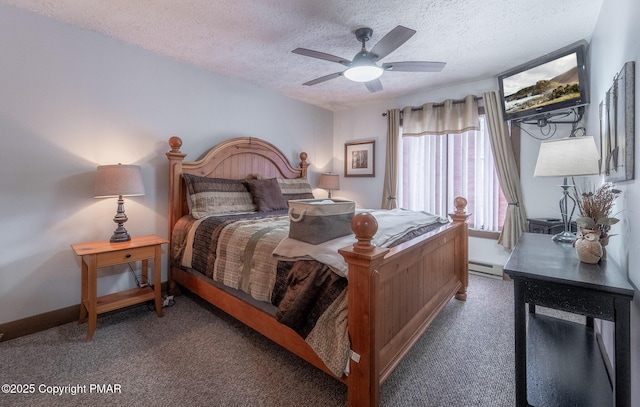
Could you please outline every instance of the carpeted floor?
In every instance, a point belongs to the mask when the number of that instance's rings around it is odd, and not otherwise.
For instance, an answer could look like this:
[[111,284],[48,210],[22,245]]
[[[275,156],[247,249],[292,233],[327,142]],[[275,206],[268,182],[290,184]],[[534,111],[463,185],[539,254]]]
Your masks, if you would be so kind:
[[[86,342],[86,324],[71,323],[32,335],[0,343],[0,384],[14,384],[31,394],[14,394],[0,393],[0,406],[240,406],[346,406],[346,386],[293,355],[211,306],[188,296],[178,297],[174,306],[165,309],[165,317],[159,318],[144,305],[100,317],[93,342]],[[514,406],[513,345],[513,286],[511,282],[471,275],[467,302],[452,300],[381,388],[381,405],[410,407],[427,406]],[[63,395],[52,394],[61,390],[66,391]]]

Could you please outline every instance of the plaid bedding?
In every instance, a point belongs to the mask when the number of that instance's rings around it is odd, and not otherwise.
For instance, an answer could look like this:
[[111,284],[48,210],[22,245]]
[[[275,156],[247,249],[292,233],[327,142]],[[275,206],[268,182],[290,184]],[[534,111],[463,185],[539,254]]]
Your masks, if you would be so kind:
[[326,266],[315,261],[303,261],[291,262],[279,261],[271,254],[279,242],[289,235],[289,215],[280,213],[266,217],[258,212],[239,215],[211,216],[201,219],[196,219],[189,216],[181,218],[174,228],[171,251],[172,262],[195,270],[229,287],[243,291],[260,301],[270,302],[278,308],[276,319],[294,330],[303,337],[336,376],[341,377],[348,361],[349,345],[346,318],[346,294],[347,280],[335,274]]
[[[285,210],[277,213],[271,212],[269,216],[258,212],[205,217],[199,220],[187,215],[176,223],[173,231],[171,252],[172,262],[197,271],[226,286],[244,291],[259,301],[269,302],[277,307],[276,319],[296,331],[312,348],[336,376],[341,377],[348,363],[350,346],[347,327],[347,279],[336,274],[326,265],[315,260],[280,261],[272,255],[279,243],[288,236],[290,222]],[[421,227],[405,238],[397,239],[390,247],[403,241],[442,226],[435,224]],[[336,250],[335,255],[342,259]]]

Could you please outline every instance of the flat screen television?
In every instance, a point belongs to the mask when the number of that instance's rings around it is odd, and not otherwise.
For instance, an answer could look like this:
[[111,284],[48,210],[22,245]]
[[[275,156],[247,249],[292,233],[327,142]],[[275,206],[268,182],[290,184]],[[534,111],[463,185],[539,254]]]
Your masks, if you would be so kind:
[[588,75],[586,61],[587,43],[583,40],[501,73],[498,77],[500,92],[505,120],[532,120],[549,116],[550,112],[566,110],[589,104]]

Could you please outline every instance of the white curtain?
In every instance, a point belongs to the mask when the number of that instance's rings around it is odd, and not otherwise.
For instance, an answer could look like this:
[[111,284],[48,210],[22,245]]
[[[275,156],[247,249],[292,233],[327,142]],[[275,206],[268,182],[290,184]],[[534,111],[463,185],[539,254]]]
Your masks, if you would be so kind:
[[[460,138],[436,137],[477,131],[479,127],[477,98],[473,95],[468,95],[462,101],[446,100],[441,103],[428,103],[418,107],[405,107],[402,113],[403,169],[400,175],[401,183],[398,188],[401,199],[402,206],[409,209],[426,210],[446,217],[448,208],[455,196],[464,196],[469,200],[468,181],[463,174],[467,173],[464,168],[454,169],[453,165],[465,165],[467,159],[457,159],[466,151]],[[455,171],[457,175],[449,177],[445,175],[450,171]]]
[[460,134],[434,135],[436,136],[402,137],[402,169],[399,173],[400,180],[398,190],[399,205],[407,209],[424,210],[444,216],[451,210],[451,205],[456,196],[464,196],[468,202],[467,211],[471,216],[468,220],[470,227],[478,230],[499,231],[503,224],[507,209],[507,202],[501,192],[495,168],[486,121],[483,116],[478,118],[479,130],[466,131]]
[[497,175],[503,192],[508,202],[507,212],[502,230],[498,242],[508,249],[514,248],[522,233],[527,231],[526,211],[523,204],[521,184],[518,170],[507,125],[503,118],[497,91],[483,93],[483,98],[490,135]]

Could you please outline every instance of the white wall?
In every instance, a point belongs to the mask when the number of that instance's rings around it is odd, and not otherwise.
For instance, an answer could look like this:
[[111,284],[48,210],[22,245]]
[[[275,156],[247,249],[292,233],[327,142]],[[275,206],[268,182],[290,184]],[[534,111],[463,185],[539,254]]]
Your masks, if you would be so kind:
[[[182,137],[187,159],[195,160],[208,146],[234,136],[254,136],[266,139],[282,149],[293,163],[297,163],[300,151],[307,151],[312,164],[310,182],[315,183],[316,172],[331,167],[333,122],[332,112],[289,99],[257,87],[176,62],[90,31],[82,30],[0,4],[0,131],[3,151],[0,165],[2,198],[0,202],[0,324],[80,303],[80,262],[69,248],[72,243],[109,238],[114,229],[115,200],[92,199],[94,174],[97,165],[119,163],[141,165],[146,189],[146,196],[126,199],[127,228],[131,234],[155,233],[166,238],[167,188],[168,169],[166,155],[168,138],[174,134]],[[134,286],[131,274],[105,269],[98,284],[99,295]],[[166,255],[162,275],[166,281]]]
[[[638,75],[640,51],[640,28],[636,22],[640,15],[640,3],[630,0],[615,0],[603,6],[593,37],[590,50],[591,70],[591,103],[589,108],[588,127],[593,135],[598,135],[599,123],[598,106],[608,89],[612,86],[613,78],[621,69],[626,61],[636,61],[636,103],[635,108],[636,124],[635,128],[637,133],[639,128],[637,120],[640,115],[639,79]],[[618,199],[616,210],[620,212],[619,216],[622,220],[621,224],[615,225],[614,232],[628,235],[628,239],[624,238],[612,238],[609,252],[623,267],[628,268],[631,280],[640,287],[640,253],[636,250],[630,250],[637,246],[629,243],[640,241],[640,235],[636,228],[630,227],[640,220],[640,216],[635,208],[639,202],[640,192],[638,181],[638,152],[640,151],[637,134],[636,136],[635,154],[636,160],[635,180],[615,183],[617,187],[623,191],[622,197]]]
[[[640,63],[640,27],[637,22],[640,17],[640,3],[635,0],[610,0],[603,4],[596,27],[593,34],[590,49],[591,103],[589,108],[588,127],[592,134],[598,135],[598,105],[611,85],[614,77],[627,61],[635,61],[636,66],[635,111],[636,122],[635,127],[635,180],[616,183],[617,187],[623,191],[623,195],[617,199],[616,211],[620,211],[621,222],[612,228],[612,232],[619,235],[611,238],[608,248],[608,261],[614,261],[627,270],[631,281],[636,287],[640,287],[640,234],[637,227],[640,223],[640,214],[637,209],[640,201],[640,189],[638,168],[640,153],[640,145],[637,133],[640,127],[638,120],[640,116],[640,77],[639,73]],[[631,317],[631,326],[632,406],[640,406],[640,293],[636,288]],[[609,323],[603,325],[603,335],[610,354],[613,347],[613,328]]]

